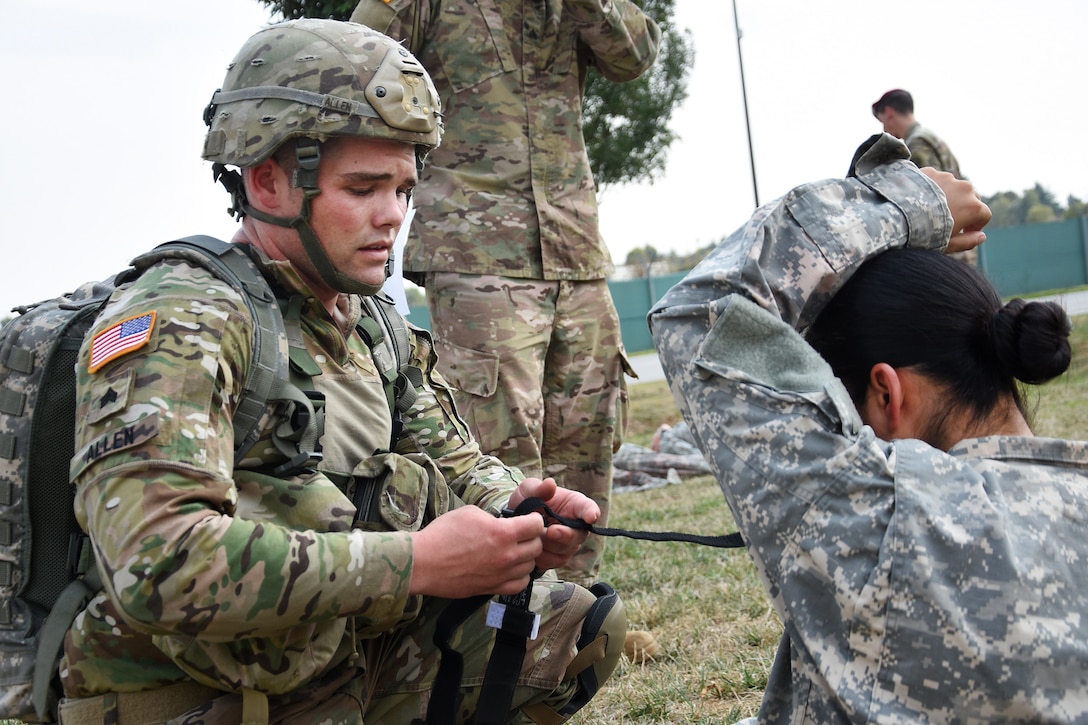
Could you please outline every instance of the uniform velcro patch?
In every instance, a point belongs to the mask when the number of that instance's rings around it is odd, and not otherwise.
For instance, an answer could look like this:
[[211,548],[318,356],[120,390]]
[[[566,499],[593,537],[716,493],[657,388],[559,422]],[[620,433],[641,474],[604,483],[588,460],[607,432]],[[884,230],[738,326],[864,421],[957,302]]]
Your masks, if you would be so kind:
[[153,413],[133,423],[108,431],[91,441],[75,453],[70,463],[70,480],[74,481],[84,470],[108,453],[112,453],[142,444],[155,438],[159,432],[159,413]]
[[152,311],[128,318],[105,329],[95,335],[90,346],[90,358],[88,370],[93,373],[112,360],[142,347],[150,340],[156,320],[156,312]]

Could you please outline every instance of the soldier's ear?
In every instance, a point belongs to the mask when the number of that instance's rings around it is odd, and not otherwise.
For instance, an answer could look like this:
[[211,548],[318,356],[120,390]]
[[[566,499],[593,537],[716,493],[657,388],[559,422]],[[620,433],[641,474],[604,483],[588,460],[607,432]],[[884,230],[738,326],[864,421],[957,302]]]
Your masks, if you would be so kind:
[[248,201],[257,209],[273,213],[283,211],[285,207],[291,204],[292,192],[289,175],[278,162],[274,155],[258,164],[243,170]]
[[889,440],[901,437],[903,396],[903,392],[899,375],[893,367],[885,363],[877,363],[870,371],[869,383],[862,412],[863,421],[870,426],[880,439]]

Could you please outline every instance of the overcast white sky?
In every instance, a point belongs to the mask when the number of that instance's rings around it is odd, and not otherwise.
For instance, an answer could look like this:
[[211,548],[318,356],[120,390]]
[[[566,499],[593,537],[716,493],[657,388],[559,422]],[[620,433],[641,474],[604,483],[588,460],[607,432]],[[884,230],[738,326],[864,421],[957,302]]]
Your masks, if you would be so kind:
[[[238,47],[270,17],[257,0],[187,0],[182,4],[140,0],[72,1],[4,0],[0,37],[3,72],[0,135],[7,143],[0,160],[0,202],[4,242],[0,276],[0,317],[14,305],[60,294],[85,280],[106,277],[155,243],[196,232],[230,237],[236,225],[226,214],[227,194],[212,182],[210,166],[199,158],[204,132],[201,113]],[[766,202],[807,181],[844,174],[855,147],[879,128],[869,107],[886,89],[903,86],[915,95],[917,118],[946,139],[981,192],[1022,191],[1040,182],[1064,201],[1069,193],[1088,200],[1088,145],[1083,137],[1088,106],[1084,85],[1088,72],[1088,3],[1083,0],[916,0],[892,3],[879,0],[737,0],[743,37],[741,44],[760,202]],[[687,100],[672,121],[681,138],[670,151],[667,173],[654,184],[604,190],[600,225],[618,264],[633,247],[651,244],[661,250],[687,251],[720,238],[741,224],[754,208],[754,198],[731,0],[676,0],[677,23],[693,32],[696,59]]]

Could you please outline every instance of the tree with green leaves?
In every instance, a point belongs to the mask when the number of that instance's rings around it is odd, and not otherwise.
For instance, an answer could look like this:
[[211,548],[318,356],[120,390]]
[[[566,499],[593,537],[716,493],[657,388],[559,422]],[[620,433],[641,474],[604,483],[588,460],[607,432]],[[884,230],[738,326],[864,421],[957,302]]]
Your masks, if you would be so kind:
[[1024,190],[1021,194],[1010,191],[1000,192],[981,198],[992,210],[993,218],[987,227],[994,228],[1051,222],[1075,218],[1086,215],[1086,203],[1070,194],[1064,207],[1055,195],[1037,182],[1033,188]]
[[653,264],[662,256],[653,245],[645,245],[630,250],[627,255],[625,261],[625,266],[631,268],[634,277],[641,278],[648,276]]
[[330,18],[338,20],[348,20],[357,5],[357,0],[257,0],[262,4],[270,8],[275,15],[285,20],[297,19],[305,17],[322,18]]
[[1080,217],[1088,216],[1088,203],[1070,194],[1067,200],[1067,206],[1064,218],[1069,219]]
[[[598,187],[630,182],[653,181],[665,167],[668,149],[678,136],[667,126],[674,110],[687,97],[686,82],[695,56],[690,31],[677,29],[672,20],[675,0],[641,0],[641,8],[660,25],[663,35],[660,55],[651,70],[634,81],[620,84],[609,82],[594,71],[588,77],[584,102],[583,129],[592,171]],[[323,17],[345,20],[349,18],[358,0],[258,0],[280,18]]]
[[630,269],[631,276],[641,278],[649,275],[651,267],[659,272],[670,273],[690,270],[719,244],[720,240],[689,252],[679,253],[672,251],[661,253],[652,245],[637,247],[628,252],[624,265]]
[[689,31],[679,31],[672,21],[675,0],[642,0],[642,9],[660,25],[663,33],[661,51],[652,69],[636,80],[621,84],[611,83],[595,72],[588,77],[584,105],[584,133],[593,173],[598,187],[629,182],[652,181],[664,170],[668,148],[677,138],[667,125],[672,113],[687,97],[686,81],[694,60],[694,50]]

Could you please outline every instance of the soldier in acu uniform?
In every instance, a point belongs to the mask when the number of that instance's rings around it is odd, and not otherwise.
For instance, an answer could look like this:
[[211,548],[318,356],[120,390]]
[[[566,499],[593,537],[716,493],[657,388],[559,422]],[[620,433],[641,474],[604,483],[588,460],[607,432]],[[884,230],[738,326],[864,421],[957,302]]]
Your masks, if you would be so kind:
[[856,164],[856,177],[805,184],[762,208],[664,296],[650,313],[652,332],[671,386],[708,458],[786,630],[760,711],[759,723],[1088,722],[1088,584],[1082,572],[1088,553],[1088,443],[1033,437],[1018,389],[1019,382],[1040,383],[1062,374],[1070,363],[1069,319],[1058,304],[1015,300],[1005,305],[981,273],[942,254],[979,244],[990,213],[968,182],[906,162],[907,148],[884,133]]
[[[73,462],[77,516],[90,536],[104,586],[69,630],[61,672],[67,698],[60,707],[63,723],[152,722],[410,723],[425,717],[440,656],[432,640],[436,619],[450,599],[521,592],[534,571],[562,566],[584,541],[584,532],[545,523],[541,515],[497,516],[527,497],[542,498],[563,515],[594,521],[600,510],[588,497],[524,475],[481,451],[452,405],[449,388],[433,369],[435,354],[427,334],[411,328],[407,346],[415,401],[402,412],[391,407],[378,341],[394,334],[374,300],[386,277],[391,249],[425,156],[440,142],[440,104],[429,76],[404,47],[362,25],[308,19],[261,29],[241,48],[204,115],[210,127],[203,152],[230,191],[242,223],[234,241],[253,257],[285,311],[294,374],[301,372],[325,407],[320,460],[301,468],[273,440],[288,420],[269,410],[255,445],[236,463],[232,422],[254,353],[253,318],[240,295],[201,266],[175,260],[158,264],[115,294],[85,345],[79,372],[78,454]],[[607,611],[608,645],[572,665],[595,594],[546,573],[533,589],[530,609],[540,614],[539,635],[529,643],[512,701],[517,721],[559,722],[590,695],[575,674],[585,659],[602,683],[615,664],[625,635],[621,606]],[[496,629],[485,626],[482,608],[453,637],[465,665],[453,721],[472,717]]]
[[[600,505],[602,526],[608,519],[614,453],[622,442],[628,401],[624,374],[628,374],[619,321],[606,281],[614,267],[599,232],[596,192],[582,130],[583,91],[590,68],[616,83],[635,79],[651,67],[659,52],[660,28],[630,0],[361,0],[351,18],[404,42],[433,75],[443,102],[447,133],[422,176],[404,259],[405,276],[426,288],[440,370],[457,390],[457,404],[484,450],[534,476],[552,476],[561,486],[584,493]],[[593,534],[561,574],[584,585],[597,580],[604,539]]]

